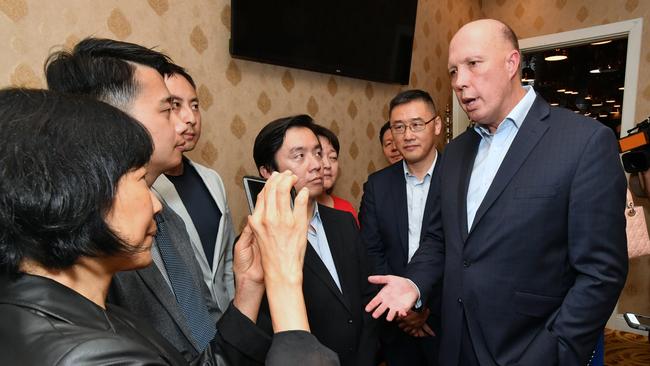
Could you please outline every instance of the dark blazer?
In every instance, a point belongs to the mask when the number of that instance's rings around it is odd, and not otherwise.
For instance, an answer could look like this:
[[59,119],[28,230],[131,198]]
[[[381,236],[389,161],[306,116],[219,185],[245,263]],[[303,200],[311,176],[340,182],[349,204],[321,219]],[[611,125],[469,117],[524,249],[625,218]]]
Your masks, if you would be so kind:
[[562,109],[550,107],[541,97],[537,96],[477,212],[472,227],[467,227],[466,201],[469,179],[479,143],[479,135],[470,129],[448,144],[440,165],[432,217],[423,241],[407,270],[407,276],[417,284],[423,297],[428,297],[432,285],[444,279],[442,301],[442,323],[440,359],[442,365],[457,365],[461,342],[462,323],[465,315],[473,346],[482,365],[581,365],[586,363],[617,301],[627,273],[627,260],[624,213],[626,184],[614,135],[610,129],[593,120]]
[[[365,250],[361,242],[356,222],[350,213],[319,205],[318,208],[341,285],[342,292],[337,286],[327,269],[312,246],[308,243],[304,260],[303,279],[303,291],[308,318],[311,331],[321,343],[338,354],[342,365],[356,366],[373,365],[377,347],[376,321],[364,311],[365,305],[375,293],[375,287],[370,285],[367,280],[368,271]],[[259,326],[272,332],[267,302],[260,311]]]
[[[408,214],[406,184],[404,173],[403,162],[400,161],[370,175],[365,185],[360,210],[361,236],[366,247],[370,263],[371,274],[405,276],[408,259]],[[423,216],[420,238],[424,236],[426,229],[426,224],[429,220],[432,212],[434,182],[442,156],[438,154],[432,175]],[[430,300],[427,306],[432,312],[427,322],[435,332],[439,333],[440,317],[440,296],[430,296]],[[390,341],[394,336],[405,334],[393,323],[383,325],[381,334],[384,341]],[[439,294],[440,286],[436,289]]]
[[[119,273],[114,276],[107,301],[126,309],[146,322],[173,344],[189,363],[203,357],[198,351],[186,321],[172,291],[156,265],[152,264],[146,268]],[[229,347],[216,352],[218,359],[240,357],[240,352],[230,352],[235,349],[247,352],[246,358],[262,364],[271,342],[270,337],[251,322],[246,329],[250,333],[244,338],[243,330],[233,329],[233,333],[228,333],[225,329],[232,329],[227,324],[234,319],[236,323],[245,325],[248,319],[231,306],[230,310],[239,314],[226,317],[225,312],[219,323],[218,336],[226,339],[235,348]],[[200,289],[203,299],[216,322],[218,307],[211,297],[193,253],[191,244],[182,219],[163,203],[162,215],[167,226],[170,238],[195,281],[195,285]],[[226,325],[221,325],[224,316]]]

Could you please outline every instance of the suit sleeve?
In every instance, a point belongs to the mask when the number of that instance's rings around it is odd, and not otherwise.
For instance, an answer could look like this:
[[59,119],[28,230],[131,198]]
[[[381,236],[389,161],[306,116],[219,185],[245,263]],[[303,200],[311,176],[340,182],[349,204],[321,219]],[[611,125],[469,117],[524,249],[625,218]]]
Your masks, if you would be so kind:
[[444,271],[445,257],[445,246],[441,208],[441,197],[442,175],[446,154],[442,154],[442,159],[432,182],[434,186],[430,193],[434,195],[431,207],[432,211],[427,221],[422,222],[422,230],[424,233],[419,247],[414,254],[406,269],[406,277],[413,281],[420,291],[420,299],[424,304],[429,303],[429,299],[435,287],[441,283]]
[[369,179],[364,185],[364,191],[360,208],[359,216],[361,237],[366,249],[369,262],[369,269],[371,274],[390,274],[389,269],[385,255],[385,246],[382,241],[379,229],[379,223],[378,216],[376,211],[375,190],[372,179]]
[[210,347],[206,351],[212,351],[227,361],[228,364],[245,366],[250,365],[263,365],[267,354],[271,345],[271,337],[259,328],[248,318],[239,311],[231,302],[228,308],[217,323],[218,332]]
[[[589,140],[581,156],[571,183],[568,210],[568,258],[570,267],[576,274],[575,282],[568,292],[560,308],[548,321],[544,334],[538,335],[537,339],[556,339],[558,361],[559,365],[573,365],[584,364],[591,354],[598,337],[615,306],[626,279],[628,264],[624,214],[626,182],[622,169],[614,136],[608,128],[603,127],[596,130]],[[529,353],[523,357],[540,357],[534,340]]]
[[319,343],[317,339],[310,333],[303,331],[289,331],[278,333],[274,335],[272,345],[266,359],[266,365],[273,366],[335,366],[340,365],[338,355],[326,347]]

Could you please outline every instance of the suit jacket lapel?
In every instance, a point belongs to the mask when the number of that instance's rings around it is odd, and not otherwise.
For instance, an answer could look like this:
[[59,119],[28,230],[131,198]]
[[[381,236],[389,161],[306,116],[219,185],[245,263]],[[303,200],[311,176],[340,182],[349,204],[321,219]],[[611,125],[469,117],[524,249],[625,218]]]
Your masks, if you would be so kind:
[[[173,184],[164,174],[158,177],[153,186],[154,190],[163,201],[178,215],[182,218],[185,223],[193,223],[189,214]],[[205,256],[204,250],[202,246],[198,232],[193,224],[185,225],[188,234],[195,253],[200,253],[200,258],[197,258],[197,262],[200,266],[202,271],[210,272],[209,265]]]
[[[196,170],[217,206],[222,215],[219,223],[218,234],[216,239],[213,263],[217,263],[219,254],[221,251],[221,247],[224,242],[224,238],[227,234],[227,225],[229,225],[226,213],[228,209],[224,200],[225,192],[218,192],[217,189],[218,185],[213,172],[211,172],[202,166],[196,164],[191,160],[188,161]],[[216,264],[212,269],[212,278],[214,278],[217,268]]]
[[[304,266],[314,273],[326,286],[328,290],[332,292],[339,301],[350,311],[350,305],[343,295],[342,290],[339,289],[328,270],[310,243],[308,243],[305,255]],[[335,264],[339,278],[343,290],[345,289],[343,276],[339,269],[340,266],[336,265],[337,260],[335,259]],[[333,259],[334,257],[334,252],[332,251]]]
[[469,231],[467,217],[467,193],[471,175],[479,144],[481,140],[479,134],[472,130],[467,132],[469,135],[467,145],[463,150],[462,156],[460,161],[459,180],[458,190],[457,192],[459,205],[455,206],[458,208],[458,222],[460,223],[461,237],[464,243],[467,239]]
[[406,182],[402,163],[393,166],[391,187],[395,187],[395,189],[390,196],[392,200],[395,211],[392,214],[394,215],[398,231],[400,241],[405,259],[408,258],[408,214],[407,201]]
[[136,271],[147,287],[151,288],[151,293],[154,294],[163,307],[174,320],[178,327],[189,341],[196,347],[198,346],[195,342],[190,330],[187,325],[185,317],[181,312],[178,304],[175,299],[175,296],[162,276],[156,265],[152,264],[147,267]]
[[478,209],[474,220],[472,228],[475,228],[490,207],[500,195],[542,137],[548,128],[548,124],[539,122],[549,114],[549,106],[540,98],[536,98],[509,149],[504,158],[490,187]]
[[[435,189],[435,177],[438,172],[438,168],[440,164],[441,157],[439,152],[437,152],[437,155],[434,168],[430,179],[430,184],[429,189],[427,193],[427,198],[425,204],[425,208],[423,213],[422,224],[428,222],[429,216],[432,211],[433,198],[434,194],[433,193],[433,189]],[[422,227],[420,235],[420,241],[422,241],[423,236],[426,231]]]

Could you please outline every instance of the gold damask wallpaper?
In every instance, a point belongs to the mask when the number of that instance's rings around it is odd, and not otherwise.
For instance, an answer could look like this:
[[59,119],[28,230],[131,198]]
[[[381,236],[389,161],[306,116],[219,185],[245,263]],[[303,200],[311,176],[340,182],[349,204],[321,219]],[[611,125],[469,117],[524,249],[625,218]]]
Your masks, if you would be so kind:
[[[404,87],[232,59],[228,51],[230,24],[230,0],[124,0],[102,1],[78,0],[0,0],[0,87],[11,85],[45,87],[42,69],[44,60],[52,50],[73,45],[79,40],[90,35],[134,42],[166,52],[179,64],[187,68],[198,83],[204,123],[202,140],[190,157],[217,170],[224,179],[235,221],[241,225],[247,212],[241,181],[242,175],[256,173],[252,158],[252,141],[261,127],[273,119],[292,114],[307,113],[337,133],[341,141],[341,175],[334,192],[358,206],[367,174],[385,166],[377,135],[380,127],[387,118],[388,101]],[[650,115],[650,49],[647,40],[650,35],[650,0],[419,0],[410,86],[430,91],[442,113],[451,96],[446,68],[448,41],[463,23],[486,16],[500,19],[511,25],[521,38],[553,33],[639,17],[644,17],[638,96],[636,103],[636,121]],[[628,283],[621,300],[621,308],[650,314],[650,259],[632,260]]]

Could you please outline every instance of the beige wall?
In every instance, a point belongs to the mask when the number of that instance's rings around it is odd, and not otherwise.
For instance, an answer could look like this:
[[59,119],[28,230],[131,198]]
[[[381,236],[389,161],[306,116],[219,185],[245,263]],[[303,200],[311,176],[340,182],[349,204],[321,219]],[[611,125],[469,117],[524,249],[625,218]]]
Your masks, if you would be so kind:
[[[636,18],[644,18],[636,105],[635,122],[640,121],[650,115],[650,43],[646,40],[650,39],[650,1],[642,0],[552,0],[545,1],[533,0],[483,0],[482,9],[486,17],[496,18],[508,23],[521,38],[529,37],[560,32]],[[619,308],[620,312],[631,311],[650,315],[650,257],[631,260],[627,284],[620,299]]]

